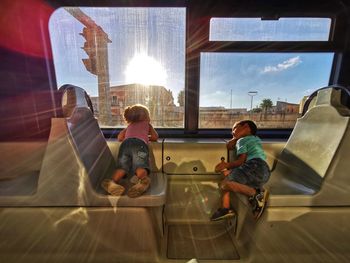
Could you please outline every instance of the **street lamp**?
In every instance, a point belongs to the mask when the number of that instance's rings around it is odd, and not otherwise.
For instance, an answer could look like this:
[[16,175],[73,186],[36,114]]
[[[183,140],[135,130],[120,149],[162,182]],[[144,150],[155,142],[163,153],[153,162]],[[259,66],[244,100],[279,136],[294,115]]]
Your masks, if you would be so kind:
[[257,96],[258,91],[249,91],[248,94],[251,98],[251,104],[250,111],[252,111],[253,103],[253,98],[256,94]]

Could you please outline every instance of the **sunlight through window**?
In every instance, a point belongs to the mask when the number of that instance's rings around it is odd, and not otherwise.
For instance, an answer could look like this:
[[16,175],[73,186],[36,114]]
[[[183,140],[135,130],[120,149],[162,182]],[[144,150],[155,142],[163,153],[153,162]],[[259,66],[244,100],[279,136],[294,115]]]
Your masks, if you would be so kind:
[[127,66],[125,73],[126,77],[126,83],[131,84],[135,83],[145,85],[151,85],[166,86],[166,81],[167,75],[165,70],[161,64],[153,58],[145,54],[136,54],[132,59]]

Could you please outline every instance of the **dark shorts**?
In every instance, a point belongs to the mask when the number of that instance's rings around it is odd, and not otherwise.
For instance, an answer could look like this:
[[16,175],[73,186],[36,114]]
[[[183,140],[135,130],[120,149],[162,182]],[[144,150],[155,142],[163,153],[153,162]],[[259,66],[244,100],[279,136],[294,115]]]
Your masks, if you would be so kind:
[[137,168],[142,168],[146,169],[148,173],[150,172],[149,163],[149,149],[147,144],[143,140],[135,138],[129,138],[124,140],[121,145],[119,150],[117,164],[117,169],[121,169],[125,170],[129,174],[134,175]]
[[270,176],[270,172],[267,163],[263,160],[259,158],[255,158],[247,161],[242,165],[238,167],[233,169],[231,173],[227,176],[227,180],[232,181],[249,186],[253,188],[259,188],[267,182]]

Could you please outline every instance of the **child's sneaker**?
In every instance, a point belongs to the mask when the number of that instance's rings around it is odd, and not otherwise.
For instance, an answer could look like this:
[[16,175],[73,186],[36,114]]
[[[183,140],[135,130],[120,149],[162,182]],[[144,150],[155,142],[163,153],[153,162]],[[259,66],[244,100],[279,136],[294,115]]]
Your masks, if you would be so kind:
[[255,199],[255,195],[253,196],[248,197],[248,200],[251,206],[252,212],[254,213],[257,207],[257,203]]
[[114,181],[110,179],[106,179],[102,181],[101,185],[105,191],[106,191],[111,195],[116,196],[120,196],[124,193],[125,189],[124,187],[114,182]]
[[221,220],[227,218],[229,218],[235,216],[235,214],[233,210],[226,208],[220,208],[211,216],[210,220],[213,221]]
[[140,196],[149,188],[151,181],[150,177],[146,176],[144,178],[140,179],[139,179],[137,183],[131,187],[127,193],[128,196],[132,198],[134,198]]
[[129,180],[131,184],[135,185],[136,184],[139,182],[139,178],[135,175],[133,176],[132,176],[130,180]]
[[253,200],[254,198],[253,203],[254,201],[255,205],[253,213],[255,214],[255,218],[256,220],[260,218],[263,213],[265,209],[269,194],[267,190],[260,191],[260,190],[254,195]]

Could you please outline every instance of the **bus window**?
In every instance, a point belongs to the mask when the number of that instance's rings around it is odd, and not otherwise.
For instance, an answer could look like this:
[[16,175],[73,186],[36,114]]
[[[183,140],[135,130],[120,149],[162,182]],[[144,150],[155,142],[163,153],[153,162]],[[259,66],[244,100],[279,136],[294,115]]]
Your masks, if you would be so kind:
[[318,88],[328,85],[330,76],[334,53],[213,53],[201,53],[200,62],[200,95],[199,128],[231,128],[234,122],[243,119],[254,119],[260,128],[270,128],[274,129],[294,127],[296,120],[299,116],[299,104],[305,95],[309,95]]
[[210,40],[213,41],[328,41],[330,36],[331,18],[276,18],[276,20],[263,20],[260,18],[212,18],[210,21]]
[[150,110],[153,126],[158,127],[184,127],[184,111],[185,63],[185,34],[186,8],[82,8],[70,7],[58,9],[52,16],[49,25],[57,83],[58,87],[67,83],[84,88],[90,96],[94,107],[94,112],[101,127],[124,127],[123,113],[125,107],[137,103],[145,104]]

